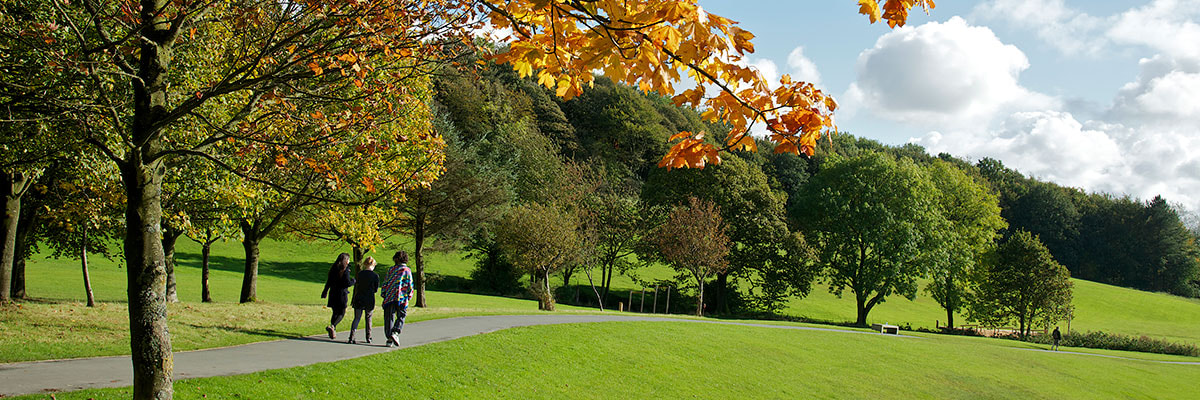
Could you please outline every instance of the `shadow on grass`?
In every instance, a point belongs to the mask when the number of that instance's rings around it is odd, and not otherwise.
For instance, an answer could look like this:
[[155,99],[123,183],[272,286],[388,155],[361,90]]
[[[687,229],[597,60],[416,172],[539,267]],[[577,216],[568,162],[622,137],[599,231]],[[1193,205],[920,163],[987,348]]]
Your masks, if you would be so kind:
[[243,328],[226,326],[212,325],[205,325],[190,323],[179,323],[198,330],[216,330],[257,336],[278,338],[283,339],[314,340],[303,336],[298,336],[294,333],[281,331],[272,329],[250,328]]
[[[337,255],[333,255],[328,262],[283,262],[273,261],[266,257],[260,259],[258,270],[259,275],[276,277],[318,283],[324,283],[329,268]],[[209,265],[211,269],[239,273],[243,273],[245,269],[245,260],[240,257],[229,257],[210,254]],[[201,268],[201,253],[177,252],[175,256],[179,264],[197,268]]]

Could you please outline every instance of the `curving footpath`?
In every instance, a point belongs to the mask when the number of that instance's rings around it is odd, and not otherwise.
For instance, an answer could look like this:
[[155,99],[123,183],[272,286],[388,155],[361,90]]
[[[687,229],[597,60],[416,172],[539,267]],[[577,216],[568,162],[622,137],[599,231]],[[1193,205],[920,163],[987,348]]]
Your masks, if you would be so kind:
[[[401,338],[401,347],[384,347],[382,327],[373,327],[373,344],[347,345],[348,332],[339,332],[336,341],[320,335],[218,348],[174,353],[175,380],[183,379],[243,374],[260,371],[308,365],[316,363],[338,361],[449,340],[516,327],[554,324],[629,321],[658,321],[708,323],[866,334],[875,333],[823,328],[740,323],[626,315],[502,315],[449,318],[423,321],[407,324]],[[123,387],[132,385],[131,361],[128,356],[101,357],[0,364],[0,397],[39,393],[72,391],[93,388]]]
[[[686,322],[873,335],[881,335],[873,332],[813,327],[776,325],[625,315],[501,315],[450,318],[423,321],[406,325],[399,347],[387,348],[382,344],[383,336],[381,327],[373,328],[374,343],[351,345],[344,342],[349,332],[339,332],[337,340],[330,340],[323,335],[255,343],[229,347],[174,353],[175,379],[233,375],[343,360],[449,340],[516,327],[554,324],[635,321]],[[0,397],[28,394],[71,391],[93,388],[123,387],[132,385],[131,363],[128,356],[103,357],[0,364]]]

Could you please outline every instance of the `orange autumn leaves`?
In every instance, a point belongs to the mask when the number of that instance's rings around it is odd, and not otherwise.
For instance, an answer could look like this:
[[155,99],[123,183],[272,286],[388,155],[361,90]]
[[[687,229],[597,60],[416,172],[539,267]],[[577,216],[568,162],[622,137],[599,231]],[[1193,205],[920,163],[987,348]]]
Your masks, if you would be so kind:
[[933,0],[886,0],[881,8],[880,1],[874,0],[858,0],[859,8],[859,13],[868,16],[872,24],[881,19],[886,20],[889,26],[893,28],[904,26],[907,20],[909,10],[919,4],[926,12],[936,6]]
[[[493,56],[494,62],[509,63],[523,77],[536,75],[537,82],[567,99],[582,93],[584,87],[592,85],[594,71],[643,90],[670,96],[677,105],[699,108],[706,120],[727,125],[731,132],[716,144],[704,140],[705,133],[680,132],[672,137],[673,146],[658,165],[669,168],[699,168],[719,161],[720,150],[757,150],[757,144],[749,132],[755,125],[767,128],[776,151],[812,155],[822,132],[834,128],[833,115],[837,102],[810,83],[791,80],[786,74],[777,84],[768,82],[745,61],[746,54],[754,52],[753,34],[737,26],[735,21],[704,11],[694,0],[636,1],[616,0],[575,1],[569,0],[536,0],[514,1],[489,0],[482,3],[488,23],[495,28],[512,31],[508,48]],[[859,10],[873,21],[883,18],[893,27],[903,25],[911,6],[934,7],[931,0],[887,0],[881,7],[875,0],[861,0]],[[677,93],[675,86],[685,76],[700,86]]]

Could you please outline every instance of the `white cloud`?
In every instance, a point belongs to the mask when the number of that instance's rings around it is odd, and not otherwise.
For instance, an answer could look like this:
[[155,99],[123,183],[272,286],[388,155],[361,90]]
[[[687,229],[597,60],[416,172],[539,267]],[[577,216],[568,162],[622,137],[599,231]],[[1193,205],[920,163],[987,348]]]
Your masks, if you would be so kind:
[[[945,22],[900,29],[881,36],[874,47],[859,54],[858,78],[843,97],[852,115],[856,112],[930,132],[910,141],[924,146],[932,153],[945,152],[974,159],[991,156],[1026,174],[1065,185],[1095,191],[1133,195],[1147,200],[1158,194],[1193,211],[1200,210],[1200,44],[1200,36],[1191,40],[1192,29],[1199,29],[1190,16],[1200,13],[1200,0],[1182,1],[1157,0],[1145,7],[1133,9],[1104,20],[1116,23],[1108,32],[1092,27],[1079,30],[1094,33],[1093,39],[1082,38],[1080,43],[1057,42],[1056,47],[1091,54],[1097,46],[1136,44],[1157,50],[1161,54],[1139,61],[1140,74],[1113,94],[1111,103],[1082,114],[1070,112],[1066,102],[1021,86],[1020,74],[1031,66],[1023,51],[1000,41],[989,28],[971,25],[956,16]],[[1060,0],[1048,1],[1046,14],[1038,14],[1029,1],[999,0],[987,3],[987,8],[1008,5],[1013,16],[1031,19],[1030,24],[1049,24],[1036,32],[1051,44],[1055,34],[1071,31],[1063,26],[1084,27],[1079,13],[1066,8]],[[1128,27],[1154,25],[1140,33]],[[1189,12],[1180,8],[1195,4]]]
[[789,54],[787,60],[788,67],[792,70],[790,73],[793,79],[810,83],[817,87],[821,87],[821,76],[814,62],[805,56],[803,50],[803,45],[793,49]]
[[1200,58],[1200,26],[1193,19],[1200,15],[1200,0],[1156,0],[1145,6],[1131,9],[1118,15],[1114,23],[1107,33],[1108,37],[1115,42],[1149,47],[1169,56],[1179,58]]
[[1118,92],[1106,118],[1127,123],[1148,124],[1169,127],[1185,126],[1200,130],[1200,120],[1196,117],[1200,112],[1200,59],[1180,59],[1159,55],[1152,58],[1139,60],[1140,73],[1136,80],[1125,84]]
[[959,131],[944,135],[940,133],[933,132],[913,141],[926,147],[932,153],[946,152],[974,158],[989,157],[1000,159],[1007,165],[1024,173],[1074,187],[1095,187],[1103,183],[1112,173],[1121,168],[1119,145],[1104,132],[1086,128],[1069,113],[1052,111],[1014,113],[993,130]]
[[1106,47],[1108,40],[1102,34],[1104,27],[1110,23],[1109,19],[1096,17],[1068,8],[1062,0],[991,0],[979,4],[971,13],[972,20],[1005,20],[1022,29],[1033,29],[1037,36],[1050,45],[1069,55],[1081,54],[1088,55],[1096,55]]
[[969,25],[960,17],[953,17],[944,23],[927,23],[916,28],[906,27],[881,36],[873,47],[860,54],[858,62],[858,78],[843,97],[853,104],[852,108],[868,108],[884,118],[929,127],[962,129],[985,124],[997,115],[1015,112],[1059,107],[1058,100],[1026,89],[1017,83],[1020,73],[1029,67],[1028,59],[1016,46],[1002,43],[989,28]]

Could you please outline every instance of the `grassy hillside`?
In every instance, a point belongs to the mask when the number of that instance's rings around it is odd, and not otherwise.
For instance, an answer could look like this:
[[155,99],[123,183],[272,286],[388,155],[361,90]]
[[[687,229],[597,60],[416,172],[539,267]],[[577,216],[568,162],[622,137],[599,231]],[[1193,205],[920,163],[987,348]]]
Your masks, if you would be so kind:
[[[320,333],[329,316],[319,296],[325,272],[337,253],[348,249],[321,243],[267,241],[263,243],[258,292],[262,302],[251,305],[237,305],[242,270],[241,247],[237,242],[219,243],[213,250],[211,284],[215,304],[200,304],[199,245],[181,240],[178,252],[178,292],[183,303],[170,307],[175,350],[185,350]],[[78,262],[73,260],[33,259],[28,266],[28,295],[40,300],[4,308],[0,320],[0,362],[23,360],[121,354],[127,352],[124,270],[117,263],[93,256],[91,271],[96,298],[107,303],[90,310],[80,304],[84,297]],[[1132,335],[1142,335],[1200,344],[1200,301],[1076,280],[1075,301],[1077,312],[1071,327],[1076,330],[1095,330]],[[451,293],[429,292],[430,307],[413,313],[414,320],[458,315],[537,312],[535,303],[524,300]],[[944,311],[924,293],[914,301],[894,296],[871,312],[870,321],[931,327],[939,320],[944,321]],[[851,295],[838,299],[818,284],[807,298],[793,300],[784,312],[791,315],[836,322],[853,320],[855,310]],[[431,254],[428,264],[430,272],[466,278],[474,262],[453,254]],[[646,278],[665,278],[672,275],[668,268],[658,266],[638,272]],[[633,280],[620,276],[614,282],[615,289],[633,289]],[[391,250],[381,250],[378,258],[389,259]],[[60,346],[81,341],[88,346]],[[564,310],[586,310],[577,308],[559,307]]]
[[[1074,302],[1077,313],[1070,326],[1073,331],[1100,331],[1139,336],[1143,335],[1181,342],[1200,343],[1200,332],[1194,328],[1200,325],[1200,301],[1161,293],[1152,293],[1075,279]],[[934,300],[922,292],[913,301],[900,297],[892,297],[872,310],[868,321],[932,328],[937,321],[944,325],[946,321],[945,312]],[[783,313],[811,319],[833,321],[853,321],[855,314],[855,305],[852,293],[846,292],[840,300],[823,288],[816,288],[808,297],[791,301]],[[965,317],[957,315],[956,324],[965,324]],[[1066,329],[1065,321],[1061,326]]]
[[[1183,398],[1194,396],[1194,384],[1200,377],[1200,366],[1159,364],[1151,362],[1031,351],[1009,346],[1010,341],[938,336],[919,338],[683,323],[632,322],[524,327],[339,362],[235,376],[178,381],[174,388],[179,398],[302,398],[365,397],[386,393],[404,397],[435,398],[574,398],[811,398]],[[56,399],[127,399],[129,389],[108,389],[56,394]]]

